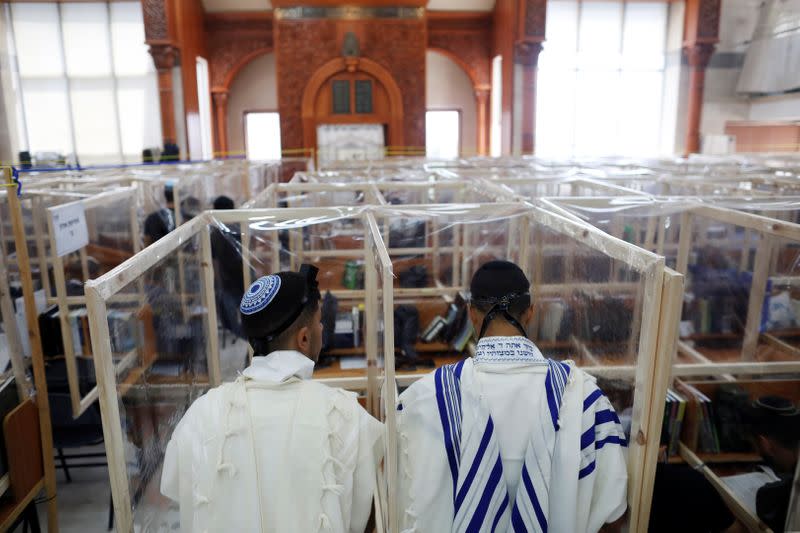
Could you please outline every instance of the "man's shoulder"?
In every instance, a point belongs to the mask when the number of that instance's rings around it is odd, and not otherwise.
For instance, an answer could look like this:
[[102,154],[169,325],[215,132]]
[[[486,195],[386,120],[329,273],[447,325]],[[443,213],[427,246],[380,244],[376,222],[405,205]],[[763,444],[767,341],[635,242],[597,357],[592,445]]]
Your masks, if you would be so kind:
[[319,401],[331,406],[336,406],[337,408],[355,411],[364,409],[358,401],[358,394],[338,387],[333,387],[311,380],[304,380],[301,385]]
[[205,428],[216,427],[217,422],[220,417],[221,407],[227,400],[226,399],[232,391],[232,387],[235,383],[225,383],[208,391],[201,396],[195,399],[186,411],[174,431],[174,435],[180,434],[187,431],[192,432],[202,431]]
[[431,391],[435,390],[435,380],[436,372],[440,370],[438,368],[424,375],[412,383],[399,395],[399,400],[406,399],[416,396],[426,391]]
[[468,359],[455,363],[442,366],[423,376],[412,384],[404,391],[399,395],[398,402],[400,406],[407,406],[427,400],[435,400],[437,385],[437,376],[447,372],[452,372],[460,377],[463,371],[470,367],[471,369],[471,364],[467,364]]

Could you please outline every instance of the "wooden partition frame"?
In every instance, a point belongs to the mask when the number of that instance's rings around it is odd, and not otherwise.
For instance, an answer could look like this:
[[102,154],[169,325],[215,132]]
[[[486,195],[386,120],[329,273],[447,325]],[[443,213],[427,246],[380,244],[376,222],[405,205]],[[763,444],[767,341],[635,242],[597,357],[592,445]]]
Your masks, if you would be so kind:
[[[458,208],[463,220],[468,220],[471,215],[477,223],[481,216],[518,216],[520,225],[537,223],[588,246],[628,265],[642,276],[640,289],[645,296],[642,304],[637,364],[617,367],[590,366],[581,368],[593,375],[626,379],[634,382],[634,418],[629,454],[629,494],[631,531],[646,531],[653,485],[663,409],[653,408],[651,398],[667,388],[669,357],[665,368],[664,357],[673,350],[677,328],[677,318],[673,311],[682,299],[682,276],[664,267],[663,258],[613,237],[587,224],[549,210],[520,203],[497,203],[499,204],[469,205],[390,206],[371,209],[378,222],[408,213],[413,216],[447,214]],[[466,266],[459,282],[453,286],[440,286],[433,289],[392,289],[396,297],[421,296],[441,296],[446,298],[463,289],[471,274],[472,265],[465,259],[470,255],[470,245],[468,239],[457,246],[459,262]],[[564,285],[539,285],[530,274],[532,265],[528,264],[528,245],[522,242],[512,259],[516,259],[533,281],[533,294],[563,291]],[[397,374],[397,386],[406,387],[421,377],[415,374]],[[386,248],[390,256],[414,250],[418,253],[437,253],[433,250],[421,249],[396,250]],[[587,283],[586,287],[603,287],[611,291],[625,284]],[[520,229],[520,235],[530,235],[523,225]],[[459,236],[470,236],[466,228]]]
[[[680,217],[680,232],[678,237],[676,270],[685,276],[688,269],[689,254],[692,248],[692,225],[701,217],[713,222],[729,224],[745,229],[749,241],[755,238],[759,240],[753,272],[754,276],[749,299],[749,304],[740,361],[714,362],[684,341],[677,340],[678,351],[694,361],[690,363],[673,363],[672,374],[677,377],[702,375],[723,376],[732,380],[734,375],[768,375],[800,372],[800,348],[792,346],[768,334],[759,333],[761,305],[769,276],[774,240],[780,238],[800,243],[800,225],[752,213],[714,205],[714,199],[695,198],[687,201],[682,209],[676,204],[675,211],[669,216]],[[549,198],[541,202],[545,205],[580,221],[576,214],[562,204],[579,202],[587,207],[610,208],[614,198],[575,198],[567,199]],[[798,356],[798,361],[754,362],[754,351],[760,339]],[[664,251],[663,232],[659,230],[656,246],[659,253]],[[742,264],[739,269],[746,270],[748,265]],[[661,197],[660,201],[673,201]],[[800,275],[796,282],[800,284]]]
[[[44,484],[47,501],[48,532],[59,533],[58,512],[54,455],[52,444],[52,428],[44,360],[41,346],[38,319],[29,324],[27,332],[31,347],[31,356],[34,384],[36,391],[35,399],[39,413],[39,423],[42,445],[42,456],[44,471]],[[31,268],[25,268],[29,263],[28,250],[20,199],[16,193],[17,184],[12,181],[12,169],[8,167],[0,167],[12,224],[12,229],[15,243],[22,243],[17,249],[18,261],[23,292],[25,312],[27,317],[36,315]]]
[[[47,223],[50,254],[50,261],[53,267],[57,303],[59,310],[59,318],[73,415],[76,419],[97,400],[99,393],[97,386],[93,387],[85,396],[81,396],[77,358],[74,349],[72,330],[69,321],[70,305],[86,305],[87,301],[85,296],[67,296],[67,290],[63,258],[57,255],[57,249],[53,218],[55,211],[65,205],[82,204],[86,211],[108,205],[113,202],[128,199],[129,221],[132,239],[133,255],[141,249],[136,197],[137,187],[124,187],[116,190],[102,193],[84,199],[54,207],[47,208]],[[79,251],[83,268],[84,282],[89,280],[87,247],[82,247]]]
[[26,374],[27,367],[23,353],[23,347],[18,328],[8,283],[8,272],[6,266],[6,259],[3,248],[0,246],[0,316],[7,341],[12,370],[14,376],[19,397],[21,402],[29,398],[31,393]]
[[[367,268],[367,273],[371,269],[372,273],[366,281],[368,306],[381,306],[384,327],[383,336],[383,376],[377,376],[377,360],[370,361],[368,352],[368,379],[371,387],[376,387],[371,393],[374,399],[372,407],[373,414],[385,423],[387,435],[396,434],[397,428],[396,410],[397,396],[395,367],[394,322],[387,317],[393,317],[394,308],[393,291],[394,275],[392,265],[374,214],[367,211],[364,216],[368,234],[365,239]],[[399,512],[396,499],[389,496],[397,493],[398,487],[398,449],[396,440],[389,437],[386,441],[386,455],[384,461],[384,483],[378,488],[387,493],[380,498],[385,502],[385,515],[381,518],[385,532],[399,531]],[[376,357],[378,350],[378,323],[367,327],[368,340],[373,343]],[[377,291],[381,291],[379,303]]]
[[[168,255],[179,252],[181,245],[198,235],[201,240],[202,281],[205,295],[214,295],[213,267],[210,257],[210,229],[213,222],[238,223],[246,226],[259,220],[285,220],[333,218],[362,218],[371,246],[357,253],[366,258],[373,257],[375,266],[362,294],[370,303],[369,310],[382,301],[382,311],[392,313],[394,304],[391,290],[393,275],[377,226],[363,209],[271,209],[208,211],[201,214],[99,278],[86,282],[86,294],[104,434],[106,444],[114,507],[119,531],[133,531],[132,507],[125,461],[123,429],[120,422],[119,397],[116,375],[133,362],[126,359],[115,365],[112,357],[109,328],[107,319],[108,301]],[[333,386],[343,386],[357,390],[372,390],[375,395],[379,388],[377,381],[377,320],[366,319],[366,338],[372,353],[368,354],[368,368],[373,370],[364,377],[341,380],[318,380]],[[207,349],[211,387],[220,384],[216,307],[213,301],[206,300],[204,304],[208,311],[203,327],[207,329]],[[384,364],[387,380],[393,378],[394,348],[392,322],[387,321],[384,333]],[[383,277],[383,286],[377,286],[377,271]],[[388,481],[396,480],[396,474],[389,469]],[[374,406],[379,404],[376,398],[368,398]],[[387,413],[387,420],[395,415]]]
[[[570,192],[566,196],[575,197],[582,197],[586,191],[598,192],[597,196],[639,196],[648,197],[649,194],[622,186],[592,178],[575,178],[571,177],[557,178],[539,178],[510,177],[489,179],[489,181],[497,184],[508,190],[521,200],[534,200],[538,198],[556,197],[561,196],[558,191],[566,186]],[[557,194],[548,193],[532,197],[518,190],[522,187],[530,187],[533,186],[544,186]]]

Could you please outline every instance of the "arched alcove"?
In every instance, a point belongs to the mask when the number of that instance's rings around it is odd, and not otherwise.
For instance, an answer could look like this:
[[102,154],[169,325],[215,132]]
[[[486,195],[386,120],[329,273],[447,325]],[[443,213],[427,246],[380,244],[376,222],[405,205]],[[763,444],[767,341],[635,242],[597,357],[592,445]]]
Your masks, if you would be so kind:
[[461,149],[463,155],[474,155],[477,151],[477,108],[475,90],[472,80],[465,69],[448,55],[439,51],[429,49],[426,53],[426,105],[428,110],[443,109],[457,109],[461,111]]
[[245,147],[244,134],[244,112],[249,111],[278,111],[275,53],[262,53],[252,59],[237,72],[230,84],[227,105],[228,142],[229,150],[234,153],[244,151]]

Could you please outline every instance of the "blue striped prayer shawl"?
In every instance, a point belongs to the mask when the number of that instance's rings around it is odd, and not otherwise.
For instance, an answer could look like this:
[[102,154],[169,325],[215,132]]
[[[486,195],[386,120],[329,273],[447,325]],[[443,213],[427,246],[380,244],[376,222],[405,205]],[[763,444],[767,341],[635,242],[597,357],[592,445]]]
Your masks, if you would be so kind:
[[513,506],[509,506],[509,497],[504,477],[499,447],[491,415],[486,411],[476,423],[478,429],[462,434],[461,376],[463,362],[441,367],[435,371],[436,398],[444,436],[444,443],[453,481],[454,509],[453,532],[509,531],[516,532],[546,532],[549,506],[549,490],[554,446],[563,394],[570,374],[570,365],[548,360],[548,370],[545,381],[546,402],[541,402],[547,412],[542,414],[544,419],[550,418],[552,424],[539,424],[528,445],[521,475],[521,481]]
[[608,400],[596,386],[584,399],[581,443],[581,458],[579,474],[579,479],[583,479],[594,473],[596,466],[595,458],[597,451],[608,445],[617,445],[626,447],[628,443],[619,419]]

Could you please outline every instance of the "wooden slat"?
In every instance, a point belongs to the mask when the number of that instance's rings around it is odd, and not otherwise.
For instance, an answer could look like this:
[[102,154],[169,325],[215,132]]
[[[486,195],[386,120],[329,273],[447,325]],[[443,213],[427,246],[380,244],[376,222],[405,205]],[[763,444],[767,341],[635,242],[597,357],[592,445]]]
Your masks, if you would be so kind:
[[644,293],[650,296],[643,302],[641,325],[635,369],[631,435],[628,452],[629,475],[628,496],[631,504],[630,521],[632,531],[643,530],[646,522],[642,506],[643,477],[646,471],[648,450],[658,446],[658,441],[648,440],[656,429],[651,425],[660,425],[662,419],[654,420],[652,410],[654,380],[658,367],[659,343],[659,327],[661,320],[661,304],[664,282],[664,259],[660,258],[641,274],[645,281]]
[[[28,328],[35,387],[37,392],[36,400],[39,411],[39,419],[46,492],[48,499],[48,532],[58,533],[56,482],[52,443],[52,431],[45,369],[38,320],[29,320]],[[29,262],[25,231],[19,198],[13,193],[6,195],[8,201],[17,251],[17,259],[20,266],[20,277],[22,284],[26,317],[38,317],[34,296],[34,288],[30,268],[24,268]],[[10,170],[7,168],[3,170],[6,184],[14,186]]]
[[775,243],[774,237],[770,235],[762,235],[756,249],[756,255],[751,286],[748,301],[748,309],[744,331],[744,338],[742,344],[742,360],[747,361],[754,360],[757,346],[769,272],[769,264],[773,247]]
[[653,423],[649,424],[645,439],[650,445],[645,448],[643,471],[641,478],[640,512],[637,518],[638,530],[645,530],[649,522],[655,479],[657,457],[662,427],[659,421],[663,420],[666,394],[670,382],[672,359],[675,349],[684,291],[684,277],[671,269],[665,268],[664,273],[658,328],[657,350],[652,370],[653,374],[648,402],[649,418]]
[[116,376],[112,356],[106,304],[97,288],[87,284],[86,291],[92,349],[94,356],[104,439],[112,491],[112,495],[117,531],[133,532],[132,506],[130,497],[124,446],[125,440],[120,422],[119,399],[116,386]]
[[212,385],[217,387],[221,382],[221,377],[217,312],[214,281],[214,269],[211,246],[210,235],[211,228],[207,225],[202,229],[201,238],[201,246],[202,264],[201,262],[203,288],[201,292],[202,300],[206,311],[203,315],[206,340],[206,350],[208,369]]

